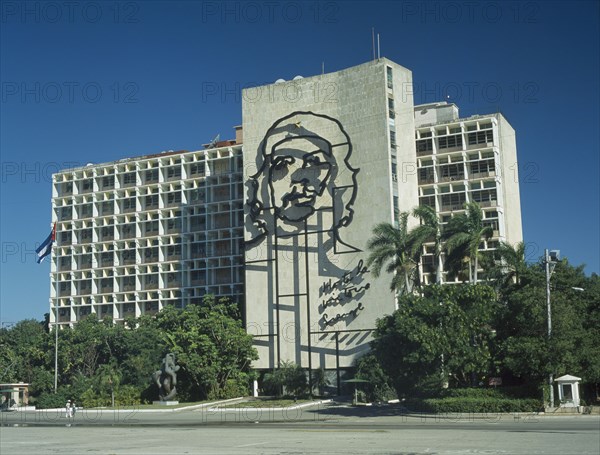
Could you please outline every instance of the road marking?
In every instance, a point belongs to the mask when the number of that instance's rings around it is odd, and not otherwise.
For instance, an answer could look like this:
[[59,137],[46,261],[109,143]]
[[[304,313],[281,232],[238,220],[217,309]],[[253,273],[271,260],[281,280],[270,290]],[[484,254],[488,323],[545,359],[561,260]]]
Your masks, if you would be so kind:
[[255,443],[246,444],[237,446],[234,447],[239,448],[253,446],[266,444],[269,442],[267,441],[263,442]]

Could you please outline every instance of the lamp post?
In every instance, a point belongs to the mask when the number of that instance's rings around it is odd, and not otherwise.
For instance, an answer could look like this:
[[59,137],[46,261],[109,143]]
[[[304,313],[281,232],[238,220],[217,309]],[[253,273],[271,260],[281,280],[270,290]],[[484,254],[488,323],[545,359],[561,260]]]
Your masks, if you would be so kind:
[[[549,252],[549,250],[545,249],[544,259],[546,279],[546,294],[547,316],[547,333],[548,341],[550,341],[552,333],[551,310],[551,300],[550,279],[553,271],[560,256],[560,252],[557,250]],[[548,377],[549,393],[549,407],[554,407],[553,372],[550,372]]]

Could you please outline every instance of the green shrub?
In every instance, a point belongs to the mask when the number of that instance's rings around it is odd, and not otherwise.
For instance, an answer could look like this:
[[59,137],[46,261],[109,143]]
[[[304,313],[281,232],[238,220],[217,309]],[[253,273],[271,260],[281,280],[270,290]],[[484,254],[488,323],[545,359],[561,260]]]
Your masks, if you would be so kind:
[[495,413],[518,412],[534,412],[538,411],[543,407],[540,399],[522,399],[487,397],[447,397],[445,398],[431,398],[419,400],[409,400],[406,404],[411,411],[438,413]]
[[45,392],[41,393],[39,397],[35,400],[35,405],[37,409],[43,409],[64,408],[67,400],[68,400],[67,395],[68,391],[64,389],[59,389],[57,393],[49,392]]
[[305,371],[299,366],[291,362],[284,361],[279,368],[270,373],[265,374],[264,379],[264,388],[271,394],[279,396],[293,396],[297,397],[306,395],[308,391],[307,377]]
[[141,392],[140,388],[130,385],[121,385],[115,393],[115,406],[130,406],[137,405],[141,403]]

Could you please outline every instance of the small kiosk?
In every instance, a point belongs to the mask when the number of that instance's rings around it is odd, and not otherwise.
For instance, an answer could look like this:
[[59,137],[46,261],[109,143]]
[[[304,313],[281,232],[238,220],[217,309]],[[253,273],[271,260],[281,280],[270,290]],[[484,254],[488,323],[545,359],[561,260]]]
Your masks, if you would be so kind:
[[0,384],[1,401],[0,406],[0,410],[10,410],[28,405],[28,388],[30,384],[21,382],[17,383],[8,383]]
[[560,407],[571,408],[578,408],[580,404],[579,389],[579,383],[581,378],[569,375],[564,375],[554,380],[557,381]]

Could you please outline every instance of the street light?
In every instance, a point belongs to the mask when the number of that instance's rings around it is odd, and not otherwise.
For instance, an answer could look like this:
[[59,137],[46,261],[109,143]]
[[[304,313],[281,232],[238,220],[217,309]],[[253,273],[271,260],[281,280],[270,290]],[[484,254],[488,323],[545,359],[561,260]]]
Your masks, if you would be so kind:
[[[551,314],[550,283],[550,279],[553,272],[560,257],[560,251],[556,250],[549,252],[549,250],[545,249],[544,259],[546,278],[546,293],[547,315],[547,333],[548,341],[550,341],[552,331]],[[549,390],[549,406],[551,409],[554,405],[553,375],[553,374],[551,371],[548,378]]]
[[[545,249],[544,260],[546,276],[546,292],[547,314],[547,331],[548,341],[550,341],[552,333],[551,310],[551,302],[550,295],[551,297],[550,279],[558,261],[560,260],[560,250],[551,250]],[[554,407],[553,373],[550,371],[548,380],[549,388],[549,406],[550,408]],[[571,287],[572,290],[581,292],[585,290],[580,287]]]

